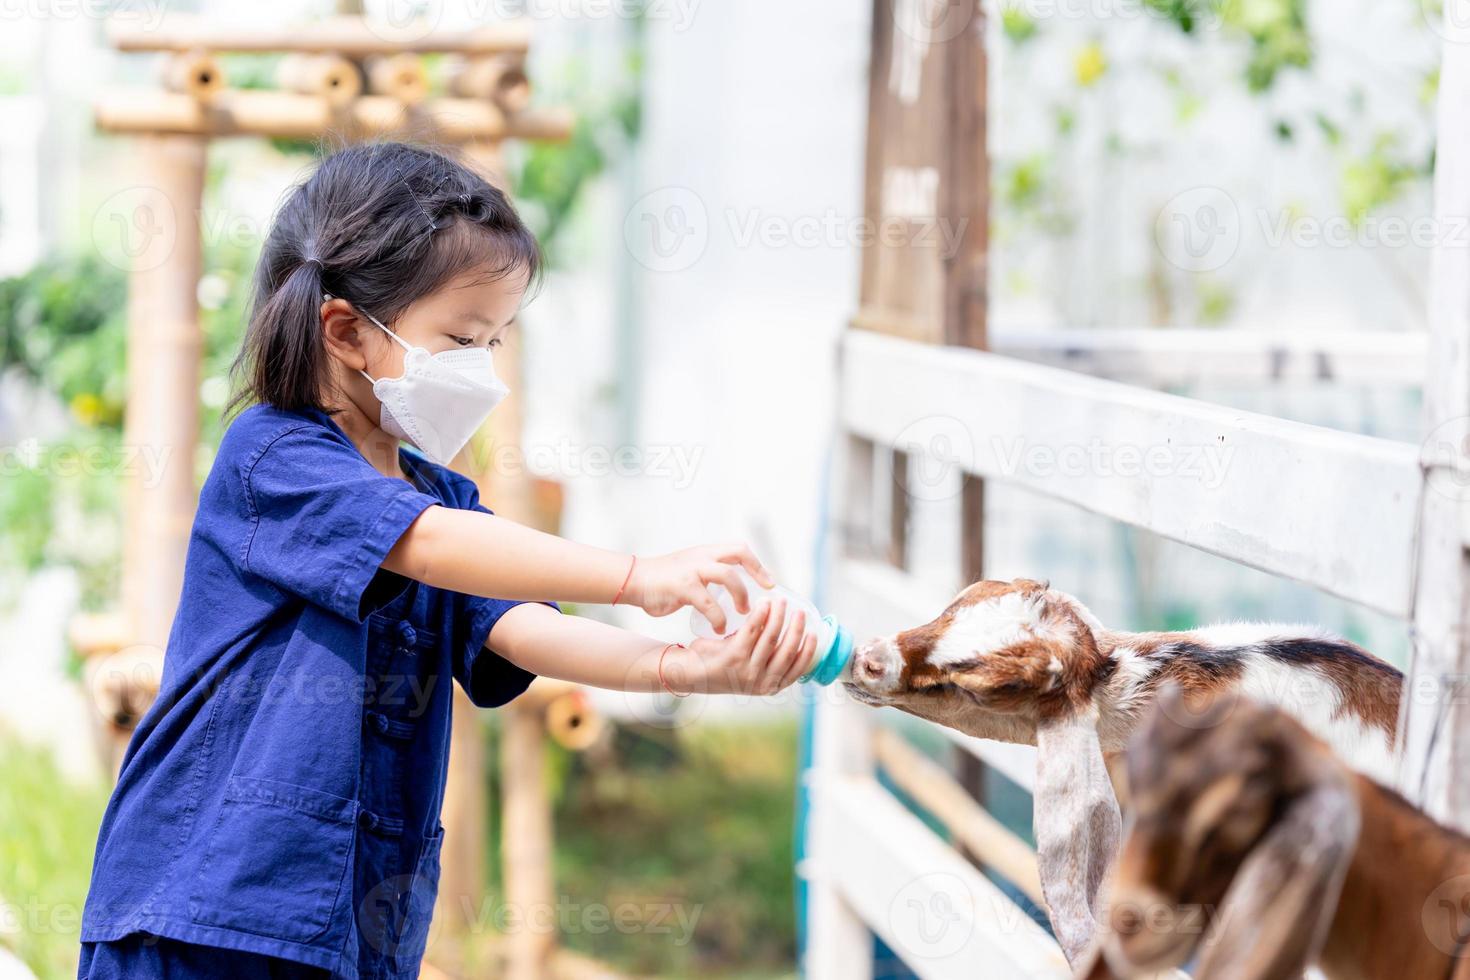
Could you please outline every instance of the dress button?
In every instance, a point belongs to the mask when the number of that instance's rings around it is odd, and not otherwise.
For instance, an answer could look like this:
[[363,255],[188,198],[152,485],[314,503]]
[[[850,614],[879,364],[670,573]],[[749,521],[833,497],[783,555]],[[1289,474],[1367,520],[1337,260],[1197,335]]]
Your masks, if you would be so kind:
[[410,622],[403,621],[398,624],[398,635],[400,642],[403,647],[412,647],[417,637],[416,630]]
[[368,810],[363,809],[358,812],[358,820],[359,826],[366,830],[372,831],[377,829],[379,822],[377,816]]

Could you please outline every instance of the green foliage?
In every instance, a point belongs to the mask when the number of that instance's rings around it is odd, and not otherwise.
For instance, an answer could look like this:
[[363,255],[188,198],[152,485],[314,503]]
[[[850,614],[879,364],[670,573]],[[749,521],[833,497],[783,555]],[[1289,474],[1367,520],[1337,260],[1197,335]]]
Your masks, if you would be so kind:
[[126,289],[122,272],[89,254],[76,260],[50,259],[20,276],[0,281],[0,368],[17,367],[63,400],[82,424],[118,427],[121,422],[125,388],[121,367],[126,336]]
[[[584,189],[635,142],[640,132],[642,112],[641,87],[643,60],[641,43],[634,45],[625,60],[625,76],[619,87],[609,92],[583,96],[577,109],[577,120],[570,140],[563,144],[535,143],[526,148],[520,166],[511,177],[517,203],[545,251],[549,263],[555,267],[563,261],[560,249],[562,234]],[[584,66],[575,61],[564,68],[568,76],[557,85],[585,93],[598,91],[585,76]]]
[[1033,38],[1039,31],[1035,20],[1022,6],[1014,4],[1006,4],[1002,10],[1002,28],[1005,35],[1012,43],[1021,44]]
[[1252,91],[1260,92],[1271,88],[1281,70],[1288,68],[1306,69],[1312,64],[1312,45],[1306,18],[1306,0],[1144,0],[1146,6],[1177,26],[1185,34],[1200,36],[1204,25],[1218,24],[1231,34],[1245,38],[1249,44],[1249,52],[1244,78]]
[[1429,175],[1429,167],[1405,160],[1398,152],[1398,141],[1390,134],[1382,134],[1376,139],[1368,152],[1346,164],[1341,177],[1340,190],[1346,215],[1354,223],[1361,223],[1370,212],[1393,201],[1411,184]]
[[[0,580],[19,579],[45,565],[70,566],[80,574],[83,607],[98,608],[116,591],[119,576],[121,523],[119,508],[119,478],[123,467],[148,465],[143,459],[131,458],[122,451],[120,431],[111,427],[78,428],[70,438],[43,445],[35,442],[0,449],[4,475],[0,482]],[[11,582],[0,593],[12,597],[20,595],[19,583]]]
[[564,773],[556,794],[557,894],[575,908],[673,909],[665,923],[669,932],[578,929],[576,911],[569,912],[572,927],[562,937],[567,946],[637,975],[728,976],[732,970],[786,971],[794,960],[794,847],[796,731],[792,724],[773,725],[702,725],[676,731],[619,726],[611,759],[563,754]]
[[1260,92],[1270,88],[1281,70],[1288,68],[1306,69],[1312,63],[1312,44],[1306,21],[1306,0],[1224,0],[1220,13],[1224,25],[1242,33],[1249,38],[1251,50],[1246,70],[1246,81],[1252,91]]
[[108,793],[102,785],[78,787],[61,779],[49,754],[4,738],[0,741],[0,860],[0,908],[18,929],[13,936],[0,936],[42,980],[68,980],[76,975],[81,908],[87,892],[96,837]]

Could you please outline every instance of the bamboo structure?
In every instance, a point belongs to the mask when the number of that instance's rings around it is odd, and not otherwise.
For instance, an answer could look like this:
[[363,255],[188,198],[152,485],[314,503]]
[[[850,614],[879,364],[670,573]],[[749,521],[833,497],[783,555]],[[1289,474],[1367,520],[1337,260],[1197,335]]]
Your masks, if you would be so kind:
[[555,904],[554,882],[549,874],[553,853],[553,826],[550,800],[545,787],[545,744],[543,719],[536,707],[516,700],[503,709],[500,756],[503,793],[502,855],[504,890],[507,904],[514,912],[507,944],[505,980],[538,980],[545,975],[555,943],[555,932],[546,926],[545,917]]
[[106,131],[124,134],[175,134],[213,137],[252,136],[312,139],[332,131],[344,131],[359,139],[408,133],[454,143],[511,139],[562,141],[570,135],[572,116],[566,111],[529,109],[509,118],[496,103],[462,98],[435,98],[411,107],[396,97],[376,95],[360,96],[342,108],[321,97],[290,92],[227,90],[206,103],[177,92],[122,92],[100,98],[95,108],[96,123]]
[[138,168],[157,193],[144,210],[153,232],[131,273],[128,314],[128,400],[124,431],[125,445],[154,448],[165,461],[155,482],[148,485],[138,473],[130,477],[126,495],[127,518],[123,548],[123,604],[133,642],[164,649],[183,582],[183,564],[196,498],[194,451],[199,435],[198,395],[203,344],[198,315],[197,285],[202,273],[202,248],[198,217],[202,199],[206,160],[206,141],[192,137],[161,134],[140,138],[136,144]]
[[530,103],[531,86],[522,61],[506,56],[462,60],[452,68],[449,78],[449,89],[460,97],[491,100],[504,111],[513,114],[524,111]]
[[164,87],[170,91],[183,94],[201,102],[211,101],[225,88],[226,80],[222,67],[213,55],[199,50],[176,53],[165,62],[162,77]]
[[426,98],[429,90],[428,75],[420,59],[410,54],[372,55],[364,63],[370,89],[373,93],[389,97],[409,105],[416,105]]
[[160,24],[145,24],[135,19],[119,19],[109,22],[109,42],[121,52],[143,52],[205,50],[219,52],[262,53],[293,52],[336,54],[358,59],[372,55],[448,53],[470,55],[522,54],[528,50],[531,37],[529,22],[509,21],[460,32],[425,31],[412,24],[399,28],[350,16],[328,18],[287,28],[264,28],[244,23],[221,22],[218,18],[173,14]]
[[[124,437],[130,446],[153,448],[165,463],[160,480],[130,476],[126,492],[123,612],[111,629],[84,622],[78,629],[79,649],[110,655],[128,654],[128,675],[120,685],[102,658],[92,668],[103,718],[110,713],[116,746],[125,744],[131,729],[120,720],[140,694],[149,695],[149,674],[133,666],[143,653],[160,662],[182,586],[185,551],[196,499],[194,452],[199,432],[198,390],[202,347],[196,293],[203,258],[199,218],[210,139],[243,136],[296,139],[405,137],[462,145],[466,159],[495,183],[503,186],[503,139],[564,140],[570,133],[573,117],[564,110],[529,107],[530,86],[521,67],[530,42],[526,22],[510,22],[459,32],[395,30],[342,16],[288,30],[230,26],[193,16],[173,16],[148,30],[121,21],[111,25],[111,43],[121,51],[163,53],[162,89],[102,94],[94,106],[95,123],[102,131],[134,136],[147,199],[134,210],[133,221],[152,233],[132,265],[129,305],[129,395]],[[506,735],[505,795],[508,899],[524,909],[551,902],[551,824],[542,763],[547,736],[579,748],[596,739],[600,724],[579,692],[540,682],[504,711]],[[456,688],[450,766],[443,817],[446,830],[439,914],[462,938],[485,889],[485,763],[478,711]],[[544,526],[557,521],[541,507],[526,475],[479,473],[482,495],[508,517]],[[230,90],[217,55],[221,52],[284,52],[275,90]],[[419,53],[453,54],[474,65],[496,65],[498,74],[454,96],[434,96]],[[542,977],[555,949],[555,930],[536,935],[522,930],[508,942],[513,976]],[[494,445],[518,447],[522,419],[513,397],[492,419]],[[501,376],[515,384],[519,366],[509,352],[498,357]]]
[[322,98],[334,109],[339,109],[352,103],[362,93],[362,80],[360,71],[350,60],[339,55],[323,54],[300,54],[284,58],[277,74],[277,84],[283,90]]

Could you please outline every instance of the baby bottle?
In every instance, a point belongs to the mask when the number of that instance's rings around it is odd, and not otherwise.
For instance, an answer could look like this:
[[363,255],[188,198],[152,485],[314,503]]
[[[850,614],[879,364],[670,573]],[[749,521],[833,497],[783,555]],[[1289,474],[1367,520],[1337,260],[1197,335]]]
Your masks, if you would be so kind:
[[[831,616],[821,617],[816,607],[807,600],[780,586],[769,589],[762,588],[741,568],[737,572],[747,589],[751,609],[762,599],[770,600],[785,599],[786,611],[782,634],[798,611],[805,612],[805,628],[808,633],[815,631],[817,636],[816,650],[812,668],[799,679],[828,686],[844,674],[853,649],[852,636]],[[691,629],[695,635],[706,639],[735,633],[746,621],[746,614],[737,613],[731,594],[723,585],[714,584],[708,589],[726,615],[726,631],[722,634],[716,632],[706,617],[696,609],[691,611]]]

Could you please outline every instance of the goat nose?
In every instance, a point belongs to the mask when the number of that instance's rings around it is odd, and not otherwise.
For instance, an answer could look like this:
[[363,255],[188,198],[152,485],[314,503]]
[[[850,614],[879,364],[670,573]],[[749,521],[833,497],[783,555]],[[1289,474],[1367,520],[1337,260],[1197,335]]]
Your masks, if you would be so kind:
[[1161,893],[1150,887],[1135,886],[1130,888],[1119,888],[1111,903],[1111,923],[1114,932],[1123,937],[1134,937],[1146,932],[1159,931],[1160,925],[1167,925],[1169,914],[1173,909],[1173,904]]
[[893,678],[896,660],[887,644],[880,641],[864,645],[855,653],[853,668],[855,679],[864,686],[882,686],[888,684]]

